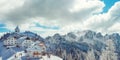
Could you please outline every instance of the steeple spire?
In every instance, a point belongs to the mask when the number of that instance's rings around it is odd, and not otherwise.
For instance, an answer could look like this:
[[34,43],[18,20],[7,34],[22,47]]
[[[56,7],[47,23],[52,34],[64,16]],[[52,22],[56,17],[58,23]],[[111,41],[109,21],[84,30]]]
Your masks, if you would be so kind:
[[18,26],[15,28],[15,32],[18,32],[16,33],[20,32],[20,30]]

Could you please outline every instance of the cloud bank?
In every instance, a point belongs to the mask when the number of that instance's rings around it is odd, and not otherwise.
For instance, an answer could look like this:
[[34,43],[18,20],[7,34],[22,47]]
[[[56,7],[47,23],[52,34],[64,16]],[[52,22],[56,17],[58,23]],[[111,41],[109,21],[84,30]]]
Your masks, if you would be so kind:
[[[38,33],[41,33],[43,36],[52,35],[55,33],[59,33],[64,34],[71,31],[81,30],[85,30],[89,29],[91,30],[103,32],[107,33],[114,32],[119,32],[120,29],[115,27],[118,27],[120,24],[120,11],[119,13],[120,7],[120,3],[119,1],[114,4],[109,10],[109,11],[105,13],[104,14],[103,9],[105,6],[104,2],[100,0],[65,0],[19,0],[21,1],[15,0],[1,0],[0,7],[3,7],[1,8],[0,9],[0,21],[4,23],[8,29],[13,30],[13,28],[17,25],[19,25],[21,28],[21,30],[29,30],[34,31]],[[53,29],[53,27],[56,27],[60,29]],[[44,28],[42,27],[49,27],[49,29]],[[35,24],[43,25],[41,26],[39,26]],[[12,27],[7,27],[10,26]]]

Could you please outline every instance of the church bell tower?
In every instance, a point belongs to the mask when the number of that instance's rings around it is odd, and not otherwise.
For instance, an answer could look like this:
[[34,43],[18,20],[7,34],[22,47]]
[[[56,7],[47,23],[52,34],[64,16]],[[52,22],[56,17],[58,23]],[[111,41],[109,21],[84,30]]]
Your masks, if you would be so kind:
[[20,30],[18,26],[15,28],[15,32],[18,33],[20,32]]

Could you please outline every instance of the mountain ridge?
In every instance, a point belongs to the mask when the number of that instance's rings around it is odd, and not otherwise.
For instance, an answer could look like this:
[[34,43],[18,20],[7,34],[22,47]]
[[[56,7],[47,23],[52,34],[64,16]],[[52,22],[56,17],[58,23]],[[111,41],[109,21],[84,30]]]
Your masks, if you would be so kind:
[[[99,60],[103,50],[104,49],[107,47],[107,44],[104,42],[110,39],[112,40],[115,45],[115,49],[116,47],[117,49],[116,48],[115,51],[118,55],[119,57],[120,55],[120,46],[119,48],[120,42],[120,37],[119,33],[114,33],[109,35],[109,34],[104,35],[103,36],[101,32],[97,32],[97,33],[93,31],[89,30],[86,30],[84,31],[70,32],[64,35],[60,35],[59,33],[54,34],[53,36],[49,36],[45,38],[44,38],[39,35],[38,35],[35,33],[28,31],[23,32],[21,33],[17,33],[13,32],[9,33],[3,35],[0,40],[2,41],[9,37],[10,36],[15,36],[19,38],[25,36],[27,36],[33,39],[34,40],[38,40],[42,41],[46,44],[47,48],[47,51],[53,54],[54,55],[58,56],[62,58],[64,59],[62,60],[69,60],[69,57],[72,57],[73,60],[82,58],[83,59],[85,59],[86,53],[87,55],[89,51],[93,50],[94,54],[96,54],[95,57],[95,59]],[[77,58],[78,54],[80,54],[79,58],[78,56]],[[85,56],[83,57],[81,56]]]

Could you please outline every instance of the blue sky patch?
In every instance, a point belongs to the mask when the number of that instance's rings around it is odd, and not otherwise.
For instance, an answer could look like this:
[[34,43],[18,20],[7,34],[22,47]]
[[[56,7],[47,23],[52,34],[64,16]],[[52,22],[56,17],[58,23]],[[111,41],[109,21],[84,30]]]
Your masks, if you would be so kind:
[[114,2],[120,1],[120,0],[102,0],[105,4],[105,6],[103,10],[103,13],[109,12],[107,11],[116,3]]
[[0,32],[9,32],[11,30],[9,30],[4,27],[0,27]]
[[36,23],[36,27],[40,27],[44,29],[51,29],[58,30],[61,29],[57,26],[48,26],[42,25],[38,23]]
[[5,24],[0,23],[0,32],[8,32],[9,30],[4,27],[6,27]]
[[5,27],[5,24],[0,23],[0,27]]

